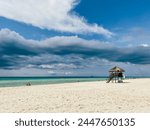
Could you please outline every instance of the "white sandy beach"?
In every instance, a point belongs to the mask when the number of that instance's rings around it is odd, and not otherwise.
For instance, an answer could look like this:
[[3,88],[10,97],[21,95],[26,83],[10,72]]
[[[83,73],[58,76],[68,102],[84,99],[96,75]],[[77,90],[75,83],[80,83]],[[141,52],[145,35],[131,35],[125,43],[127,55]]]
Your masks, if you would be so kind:
[[6,88],[0,88],[0,113],[9,112],[21,112],[25,113],[46,112],[150,112],[150,79],[130,79],[123,81],[126,83],[106,83],[105,81],[91,82],[65,83],[67,84],[53,84],[49,85],[31,86],[18,87]]

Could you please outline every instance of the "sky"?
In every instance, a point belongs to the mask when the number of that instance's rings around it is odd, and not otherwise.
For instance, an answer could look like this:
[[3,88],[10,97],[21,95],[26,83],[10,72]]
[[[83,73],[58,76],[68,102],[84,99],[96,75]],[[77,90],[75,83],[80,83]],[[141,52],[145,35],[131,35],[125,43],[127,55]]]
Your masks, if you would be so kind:
[[115,66],[121,67],[125,69],[128,76],[150,76],[150,7],[150,1],[148,0],[93,0],[18,0],[1,0],[0,3],[0,76],[104,76],[108,75],[108,70]]

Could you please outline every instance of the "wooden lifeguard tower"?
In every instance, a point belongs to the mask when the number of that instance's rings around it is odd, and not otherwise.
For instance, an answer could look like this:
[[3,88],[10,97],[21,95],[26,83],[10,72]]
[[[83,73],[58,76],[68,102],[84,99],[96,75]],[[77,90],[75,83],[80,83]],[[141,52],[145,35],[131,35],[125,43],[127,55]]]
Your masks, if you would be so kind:
[[120,76],[121,78],[121,73],[123,78],[123,72],[125,72],[125,70],[119,67],[116,66],[114,67],[113,68],[109,70],[109,76],[107,82],[108,83],[112,80],[114,79],[116,84],[117,80],[119,80],[118,76],[119,77]]

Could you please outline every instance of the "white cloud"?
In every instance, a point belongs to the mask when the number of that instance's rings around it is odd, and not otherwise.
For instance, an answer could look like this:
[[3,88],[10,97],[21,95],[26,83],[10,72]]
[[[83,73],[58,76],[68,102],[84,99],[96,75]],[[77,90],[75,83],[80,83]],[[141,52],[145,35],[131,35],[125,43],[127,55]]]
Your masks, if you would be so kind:
[[58,69],[56,68],[63,69],[75,69],[78,67],[76,65],[72,64],[66,64],[62,63],[64,64],[60,63],[56,63],[58,64],[51,64],[53,65],[48,64],[44,64],[43,66],[43,64],[39,66],[40,68],[47,69]]
[[57,72],[50,70],[47,72],[50,74],[55,74]]
[[2,16],[11,19],[29,24],[31,24],[34,26],[44,29],[54,30],[64,32],[69,32],[79,34],[91,33],[102,34],[108,37],[109,37],[113,34],[108,30],[103,28],[104,27],[99,26],[96,24],[90,24],[86,21],[84,17],[79,16],[75,13],[73,12],[73,8],[78,4],[79,0],[1,0],[0,3],[0,16]]
[[48,70],[47,73],[51,75],[59,76],[64,75],[62,76],[66,75],[70,75],[74,73],[71,72],[66,71],[68,70],[64,71],[58,71],[54,70],[56,71],[52,70]]
[[150,46],[149,42],[150,40],[150,36],[149,38],[150,32],[150,30],[148,28],[140,27],[133,27],[131,28],[123,28],[119,31],[121,32],[118,32],[118,35],[114,40],[115,43],[119,43],[121,45],[125,45],[125,47],[128,43],[128,46],[132,47],[135,46],[139,46],[146,47]]
[[149,47],[149,44],[141,44],[142,47]]
[[0,32],[0,42],[1,44],[5,44],[7,42],[14,42],[14,44],[18,44],[18,43],[28,47],[35,48],[53,48],[61,46],[61,47],[70,46],[74,45],[79,46],[90,48],[96,48],[94,49],[101,48],[111,48],[113,47],[106,42],[102,42],[97,40],[86,40],[81,38],[77,36],[58,36],[47,38],[48,39],[37,41],[39,40],[32,40],[26,39],[16,32],[8,29],[1,29]]

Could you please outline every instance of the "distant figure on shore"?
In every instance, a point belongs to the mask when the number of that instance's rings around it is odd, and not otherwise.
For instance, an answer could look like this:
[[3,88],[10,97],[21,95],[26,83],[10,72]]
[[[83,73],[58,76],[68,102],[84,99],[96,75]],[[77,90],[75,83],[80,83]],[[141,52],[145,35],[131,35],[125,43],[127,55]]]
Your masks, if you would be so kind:
[[31,86],[31,83],[29,82],[25,85],[27,86]]
[[124,73],[120,72],[118,74],[118,83],[124,82],[122,81],[123,79],[123,74]]

